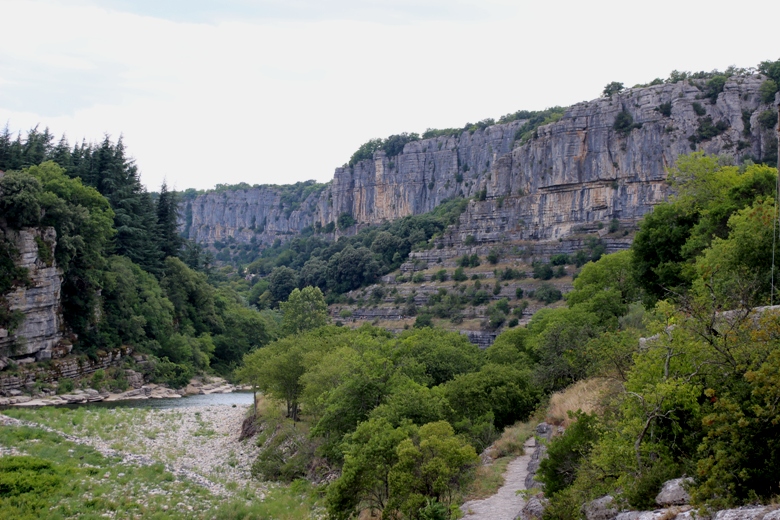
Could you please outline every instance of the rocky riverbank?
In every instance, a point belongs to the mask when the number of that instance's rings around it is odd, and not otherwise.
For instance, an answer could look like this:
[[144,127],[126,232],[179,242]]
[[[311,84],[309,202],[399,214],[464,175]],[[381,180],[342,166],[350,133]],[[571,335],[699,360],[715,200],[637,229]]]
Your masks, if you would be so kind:
[[50,414],[39,417],[25,413],[19,419],[0,414],[0,426],[26,426],[43,429],[61,436],[67,440],[92,447],[105,456],[119,457],[123,464],[147,466],[157,462],[165,464],[167,470],[180,479],[196,483],[221,496],[230,496],[234,490],[252,487],[261,499],[267,486],[251,479],[251,465],[257,455],[258,448],[250,441],[239,441],[242,423],[248,411],[246,406],[198,406],[183,408],[156,410],[138,410],[106,409],[87,411],[89,419],[57,422]]
[[68,404],[82,404],[92,402],[173,398],[178,398],[190,395],[205,395],[219,393],[229,393],[239,390],[245,390],[245,388],[233,385],[221,378],[212,378],[207,381],[199,379],[194,379],[183,389],[172,389],[162,385],[152,384],[141,384],[143,380],[136,378],[132,389],[119,393],[113,393],[106,391],[99,391],[92,388],[79,389],[58,395],[54,392],[42,392],[25,395],[21,390],[12,390],[9,397],[0,397],[0,406],[23,406],[27,407],[63,405]]

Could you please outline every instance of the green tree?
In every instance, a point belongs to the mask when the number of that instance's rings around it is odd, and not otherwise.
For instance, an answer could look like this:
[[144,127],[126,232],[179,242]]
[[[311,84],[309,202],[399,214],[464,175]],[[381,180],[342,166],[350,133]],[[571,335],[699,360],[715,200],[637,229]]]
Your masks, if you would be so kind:
[[37,226],[41,218],[41,210],[40,197],[43,191],[40,181],[29,173],[11,171],[0,179],[0,211],[10,226],[17,228]]
[[269,290],[275,302],[286,301],[290,294],[298,286],[297,274],[294,270],[287,267],[276,267],[268,278],[269,284]]
[[525,420],[538,404],[539,393],[532,387],[530,370],[506,365],[487,364],[478,371],[459,375],[445,385],[445,395],[459,420],[466,419],[477,420],[489,413],[494,419],[494,426],[500,429],[512,424],[519,420]]
[[341,474],[328,488],[326,499],[328,511],[331,517],[338,519],[348,519],[366,510],[373,512],[382,512],[387,506],[390,499],[390,474],[392,469],[398,462],[397,448],[400,443],[410,437],[418,429],[408,424],[394,428],[387,420],[379,418],[362,422],[354,433],[345,436],[344,459]]
[[610,97],[614,94],[617,94],[625,89],[623,82],[617,82],[613,81],[604,87],[602,94],[605,97]]
[[397,448],[398,461],[389,472],[390,496],[387,509],[398,511],[409,517],[414,517],[417,511],[426,506],[426,499],[434,499],[448,507],[453,504],[458,492],[466,487],[474,479],[474,472],[479,460],[473,447],[467,444],[456,435],[451,425],[444,421],[439,421],[422,426],[417,435],[402,441]]
[[290,294],[286,302],[280,303],[280,308],[283,314],[282,329],[285,334],[295,334],[323,326],[327,323],[328,319],[327,307],[324,296],[319,288],[309,286],[300,290],[296,288]]
[[397,360],[415,361],[423,367],[428,385],[433,386],[446,382],[459,374],[474,371],[480,366],[480,353],[477,346],[469,342],[465,336],[456,332],[449,332],[431,328],[423,328],[403,333],[399,338],[398,347],[394,354]]
[[177,193],[168,191],[167,184],[163,182],[156,204],[157,230],[158,234],[159,247],[164,257],[175,256],[180,256],[184,241],[178,230],[178,209],[180,200]]

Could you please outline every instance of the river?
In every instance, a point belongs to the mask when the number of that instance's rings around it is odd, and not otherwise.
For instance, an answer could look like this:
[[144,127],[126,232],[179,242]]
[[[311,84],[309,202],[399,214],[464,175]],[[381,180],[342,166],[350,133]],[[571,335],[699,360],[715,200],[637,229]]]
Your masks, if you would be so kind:
[[[133,408],[166,409],[211,406],[247,406],[253,403],[253,392],[238,391],[229,393],[217,393],[201,395],[194,395],[180,398],[140,399],[133,399],[114,401],[103,401],[87,403],[55,405],[58,407],[71,408],[87,407],[102,408]],[[14,406],[0,406],[0,410],[14,408]]]

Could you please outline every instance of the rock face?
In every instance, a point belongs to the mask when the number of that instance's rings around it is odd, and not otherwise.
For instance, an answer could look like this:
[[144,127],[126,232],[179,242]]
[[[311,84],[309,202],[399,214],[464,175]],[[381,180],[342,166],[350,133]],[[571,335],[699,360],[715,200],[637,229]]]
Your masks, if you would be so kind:
[[33,365],[33,368],[20,367],[18,371],[14,372],[5,371],[0,373],[0,395],[13,396],[23,390],[30,390],[36,382],[45,383],[50,383],[65,379],[78,379],[92,374],[100,369],[106,369],[110,367],[119,365],[122,359],[132,353],[132,347],[123,347],[107,352],[99,351],[95,359],[70,356],[62,359],[53,360],[47,367],[40,364]]
[[[271,186],[242,190],[207,193],[184,205],[181,224],[191,238],[205,244],[232,237],[241,242],[258,241],[264,245],[293,236],[308,226],[325,226],[346,212],[359,224],[373,224],[430,211],[447,198],[485,194],[471,203],[449,241],[459,243],[470,234],[480,243],[510,240],[549,241],[590,230],[616,219],[630,227],[667,196],[666,170],[679,156],[695,149],[714,154],[726,153],[738,159],[749,157],[759,160],[776,152],[773,130],[758,125],[758,114],[772,107],[761,104],[758,90],[764,79],[760,74],[730,78],[714,104],[702,96],[704,82],[696,80],[638,88],[570,107],[559,121],[538,128],[533,138],[522,144],[514,139],[524,120],[494,125],[480,130],[408,143],[401,154],[392,158],[378,151],[372,159],[336,169],[332,182],[293,204],[284,199],[281,188]],[[629,114],[633,124],[621,130],[614,127],[620,113]],[[720,123],[720,134],[708,138],[699,130]]]
[[[0,357],[15,358],[22,361],[32,358],[36,360],[48,359],[66,354],[70,349],[61,345],[63,321],[60,304],[62,273],[53,260],[56,241],[56,234],[53,228],[34,229],[28,228],[19,231],[7,230],[0,230],[18,251],[17,265],[27,269],[29,284],[23,285],[4,295],[11,311],[20,311],[25,315],[22,323],[12,331],[0,328]],[[47,249],[39,252],[39,247]]]

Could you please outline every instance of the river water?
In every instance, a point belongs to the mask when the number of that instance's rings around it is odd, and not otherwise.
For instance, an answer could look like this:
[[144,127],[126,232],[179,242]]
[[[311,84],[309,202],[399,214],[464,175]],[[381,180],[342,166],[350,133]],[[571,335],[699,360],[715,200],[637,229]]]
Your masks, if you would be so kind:
[[[88,403],[55,405],[61,408],[78,408],[83,407],[106,408],[133,408],[166,409],[189,407],[216,406],[247,406],[253,403],[253,392],[239,391],[230,393],[219,393],[203,395],[196,395],[179,398],[145,399],[111,401],[107,402],[103,401]],[[0,406],[0,411],[16,408],[12,405]]]
[[166,409],[188,407],[213,406],[244,406],[253,404],[253,396],[252,392],[233,392],[231,393],[221,393],[202,395],[196,395],[179,398],[149,399],[128,400],[105,402],[99,402],[71,405],[63,405],[70,407],[82,407],[121,408],[119,407],[135,408]]

